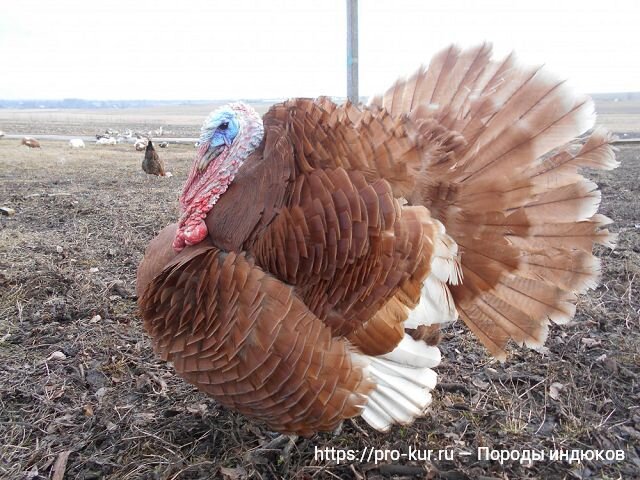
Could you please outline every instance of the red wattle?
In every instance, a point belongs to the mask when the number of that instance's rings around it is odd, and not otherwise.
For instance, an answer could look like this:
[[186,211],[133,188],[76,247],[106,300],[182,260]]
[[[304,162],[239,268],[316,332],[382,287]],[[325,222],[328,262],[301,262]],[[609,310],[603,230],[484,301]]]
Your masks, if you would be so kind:
[[203,220],[199,220],[197,223],[189,225],[182,231],[184,240],[187,245],[195,245],[202,241],[207,236],[208,232],[206,225]]

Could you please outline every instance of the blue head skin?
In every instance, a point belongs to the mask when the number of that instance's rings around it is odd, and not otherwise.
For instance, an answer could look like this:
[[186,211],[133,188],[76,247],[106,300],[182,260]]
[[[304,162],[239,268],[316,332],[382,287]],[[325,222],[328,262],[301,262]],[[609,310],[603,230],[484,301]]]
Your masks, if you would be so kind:
[[202,171],[209,163],[213,159],[220,155],[224,148],[230,147],[237,135],[240,129],[240,124],[237,117],[237,113],[228,107],[223,107],[215,111],[206,119],[201,129],[200,144],[199,154],[201,159],[198,163],[198,169]]
[[259,146],[264,136],[264,129],[261,118],[253,108],[241,103],[232,103],[211,113],[202,126],[199,149],[180,198],[180,204],[183,212],[173,245],[175,250],[179,251],[187,245],[195,245],[206,237],[208,230],[204,220],[209,212],[234,179],[243,163]]

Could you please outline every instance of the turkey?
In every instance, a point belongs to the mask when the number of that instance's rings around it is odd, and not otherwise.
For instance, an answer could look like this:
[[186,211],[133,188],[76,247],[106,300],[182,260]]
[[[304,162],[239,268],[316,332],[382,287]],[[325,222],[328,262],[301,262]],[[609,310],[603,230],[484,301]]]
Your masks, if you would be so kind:
[[164,163],[159,157],[153,146],[151,139],[148,139],[145,149],[145,155],[142,164],[142,169],[145,173],[158,176],[171,176],[170,172],[166,172],[165,169]]
[[494,356],[504,361],[509,341],[535,348],[544,345],[550,322],[565,323],[574,315],[576,295],[596,286],[600,262],[591,254],[594,243],[613,246],[614,237],[604,228],[610,220],[597,213],[601,195],[596,185],[579,174],[580,167],[611,169],[617,165],[607,132],[594,127],[592,100],[576,95],[543,68],[519,66],[512,54],[501,61],[491,60],[491,47],[483,45],[471,49],[447,48],[410,78],[400,80],[366,106],[337,105],[327,98],[289,100],[273,106],[262,118],[249,106],[236,102],[212,112],[202,126],[198,150],[180,198],[181,215],[178,222],[163,229],[148,245],[136,279],[140,311],[156,352],[186,380],[224,405],[283,433],[307,435],[336,428],[342,420],[359,415],[376,430],[385,431],[395,424],[408,424],[426,413],[437,378],[434,369],[442,360],[437,346],[441,325],[461,319]]

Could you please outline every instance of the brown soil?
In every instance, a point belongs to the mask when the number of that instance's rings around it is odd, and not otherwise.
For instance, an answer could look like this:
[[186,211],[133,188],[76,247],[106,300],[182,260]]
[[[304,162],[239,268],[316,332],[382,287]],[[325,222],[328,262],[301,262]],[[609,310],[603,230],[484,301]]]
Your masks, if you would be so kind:
[[[329,478],[558,479],[640,479],[640,205],[640,147],[623,147],[618,154],[623,166],[612,172],[593,174],[603,190],[602,212],[616,220],[612,229],[620,233],[617,250],[597,249],[603,261],[603,285],[580,298],[576,319],[568,325],[552,328],[545,352],[539,353],[516,347],[504,365],[491,359],[460,322],[445,332],[439,385],[430,414],[409,427],[398,427],[385,434],[373,432],[361,419],[345,422],[341,432],[297,440],[293,448],[264,450],[274,436],[264,428],[218,405],[174,375],[171,366],[155,359],[138,317],[134,289],[136,267],[150,238],[177,215],[177,199],[194,149],[177,145],[160,152],[174,178],[147,177],[139,170],[143,155],[128,144],[72,150],[63,143],[45,142],[41,150],[28,150],[16,141],[0,140],[0,206],[15,209],[15,216],[0,216],[0,478],[74,478],[83,479]],[[497,450],[622,450],[625,460],[586,460],[581,463],[547,459],[529,464],[478,459],[479,446]],[[359,461],[364,448],[408,452],[410,447],[454,452],[449,458],[415,461],[405,458],[380,462]],[[315,449],[357,450],[357,460],[338,462],[314,458]]]

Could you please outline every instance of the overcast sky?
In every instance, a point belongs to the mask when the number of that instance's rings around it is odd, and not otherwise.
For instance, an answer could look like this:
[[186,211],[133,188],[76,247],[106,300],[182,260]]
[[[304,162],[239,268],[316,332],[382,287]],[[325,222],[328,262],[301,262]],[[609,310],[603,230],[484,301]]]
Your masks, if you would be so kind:
[[[83,0],[4,0],[0,17],[0,98],[185,99],[279,98],[297,96],[346,95],[346,0],[199,0],[163,1],[110,0],[98,2]],[[526,63],[544,63],[583,92],[640,91],[640,1],[634,0],[485,0],[479,1],[360,0],[360,94],[370,95],[386,88],[397,76],[409,74],[450,42],[467,47],[486,40],[493,43],[496,53],[502,55],[514,49]]]

